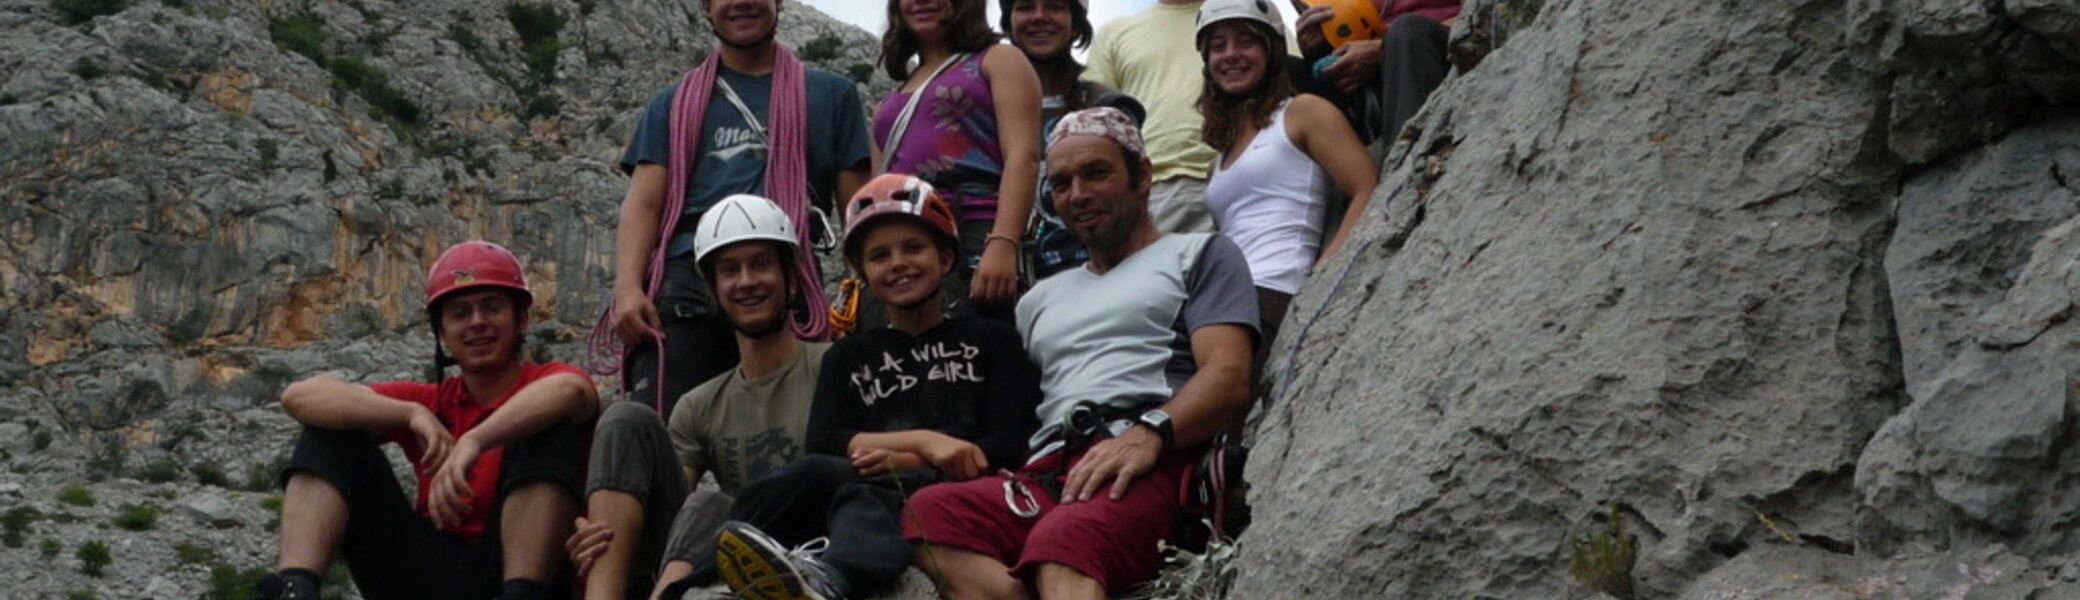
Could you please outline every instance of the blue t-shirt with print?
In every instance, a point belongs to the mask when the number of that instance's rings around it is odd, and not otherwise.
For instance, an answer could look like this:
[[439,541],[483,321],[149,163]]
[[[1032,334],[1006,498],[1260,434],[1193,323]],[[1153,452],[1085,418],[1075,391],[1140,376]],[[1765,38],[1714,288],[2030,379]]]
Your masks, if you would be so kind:
[[[766,141],[720,88],[725,82],[770,131],[771,74],[751,76],[720,67],[717,87],[703,117],[698,142],[701,154],[688,182],[680,226],[668,245],[667,257],[679,257],[693,251],[692,232],[700,214],[724,197],[740,193],[764,195]],[[811,198],[824,205],[834,191],[837,172],[862,163],[869,158],[863,104],[852,81],[826,71],[805,67],[808,116],[806,121],[807,161]],[[653,95],[619,163],[623,171],[631,173],[639,163],[669,164],[670,110],[678,85],[677,81]]]

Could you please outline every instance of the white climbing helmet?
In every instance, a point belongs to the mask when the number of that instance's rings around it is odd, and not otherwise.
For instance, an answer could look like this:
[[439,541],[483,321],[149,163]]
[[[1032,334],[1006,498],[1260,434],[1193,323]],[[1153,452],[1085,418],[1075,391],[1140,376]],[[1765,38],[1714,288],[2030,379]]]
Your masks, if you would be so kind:
[[727,245],[745,241],[762,240],[785,243],[791,252],[800,252],[799,243],[792,221],[784,211],[770,199],[750,194],[734,194],[723,199],[705,211],[697,227],[694,238],[696,262],[704,264],[711,253]]
[[1196,17],[1195,46],[1203,51],[1208,29],[1218,22],[1237,19],[1251,20],[1270,28],[1276,39],[1267,40],[1268,44],[1283,53],[1287,36],[1281,15],[1271,3],[1274,0],[1206,0],[1200,7]]

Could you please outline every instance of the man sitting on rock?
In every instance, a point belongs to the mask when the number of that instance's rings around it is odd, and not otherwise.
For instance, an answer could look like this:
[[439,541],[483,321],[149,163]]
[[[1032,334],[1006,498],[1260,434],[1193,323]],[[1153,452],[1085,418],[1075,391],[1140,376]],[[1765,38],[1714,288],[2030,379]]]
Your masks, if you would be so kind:
[[[777,470],[803,455],[805,429],[826,343],[800,343],[788,328],[790,304],[802,285],[793,266],[800,249],[791,220],[776,202],[757,196],[740,194],[725,198],[709,209],[695,231],[695,262],[732,326],[740,364],[680,396],[668,423],[644,402],[615,402],[604,410],[592,447],[586,514],[566,546],[586,583],[586,597],[596,599],[660,597],[673,582],[685,580],[681,587],[714,582],[713,539],[742,487]],[[713,473],[721,491],[690,492],[705,473]]]
[[1017,324],[1031,357],[1041,371],[1040,429],[1031,441],[1036,454],[1017,474],[928,487],[912,499],[904,533],[918,547],[912,561],[935,579],[944,595],[955,598],[1025,598],[1029,582],[1042,598],[1102,598],[1154,577],[1161,563],[1158,542],[1169,538],[1183,505],[1180,488],[1191,465],[1203,455],[1206,442],[1243,415],[1247,405],[1250,363],[1258,319],[1253,282],[1240,249],[1229,240],[1214,234],[1163,234],[1147,214],[1152,171],[1134,123],[1118,110],[1102,106],[1065,115],[1049,137],[1045,174],[1062,219],[1090,250],[1090,262],[1036,284],[1017,306]]
[[[436,367],[458,366],[459,375],[433,383],[399,381],[363,386],[324,376],[298,381],[282,393],[285,412],[304,425],[286,469],[277,570],[258,583],[261,598],[317,599],[321,574],[337,554],[344,557],[364,598],[548,598],[560,595],[566,563],[558,543],[568,535],[576,512],[587,430],[599,407],[594,386],[580,368],[560,363],[536,364],[520,353],[532,297],[518,260],[503,247],[475,240],[448,248],[428,271],[425,302],[437,340]],[[415,466],[418,503],[409,503],[378,444],[398,443]]]

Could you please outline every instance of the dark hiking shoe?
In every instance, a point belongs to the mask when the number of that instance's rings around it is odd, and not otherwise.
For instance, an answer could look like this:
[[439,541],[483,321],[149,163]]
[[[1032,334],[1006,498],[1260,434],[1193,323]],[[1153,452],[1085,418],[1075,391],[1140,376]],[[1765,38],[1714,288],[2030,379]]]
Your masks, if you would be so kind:
[[265,575],[255,583],[256,598],[263,600],[319,600],[319,586],[313,577],[279,571]]
[[734,592],[748,600],[844,600],[830,569],[817,558],[828,545],[828,538],[818,538],[789,550],[755,527],[739,521],[731,521],[724,524],[717,538],[716,562],[721,576]]

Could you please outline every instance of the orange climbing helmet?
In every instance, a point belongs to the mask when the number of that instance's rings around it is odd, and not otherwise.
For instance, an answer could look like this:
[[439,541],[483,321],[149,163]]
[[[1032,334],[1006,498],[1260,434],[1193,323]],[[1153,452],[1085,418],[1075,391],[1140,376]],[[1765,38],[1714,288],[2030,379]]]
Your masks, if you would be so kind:
[[958,247],[958,236],[955,217],[950,204],[936,192],[932,185],[911,175],[890,173],[875,177],[859,189],[845,206],[845,224],[842,241],[844,255],[848,263],[858,265],[865,224],[901,214],[919,220],[948,247]]
[[1370,0],[1306,0],[1309,5],[1330,5],[1333,10],[1332,16],[1321,24],[1324,36],[1332,48],[1339,48],[1349,42],[1376,39],[1384,33],[1384,27],[1377,9]]
[[425,305],[431,309],[443,296],[474,287],[498,287],[517,291],[525,302],[531,303],[533,299],[520,263],[516,256],[504,247],[494,243],[478,240],[456,244],[444,251],[428,270],[425,293]]

